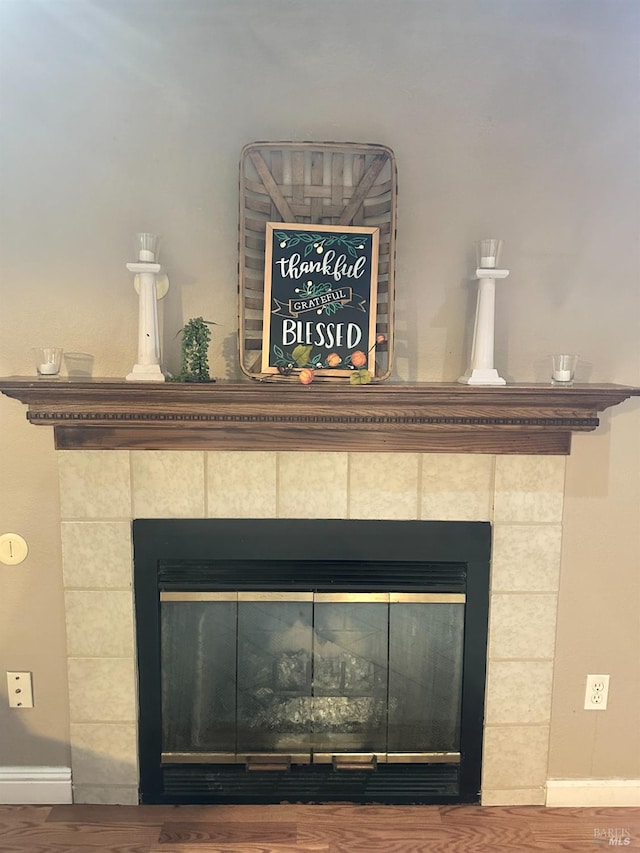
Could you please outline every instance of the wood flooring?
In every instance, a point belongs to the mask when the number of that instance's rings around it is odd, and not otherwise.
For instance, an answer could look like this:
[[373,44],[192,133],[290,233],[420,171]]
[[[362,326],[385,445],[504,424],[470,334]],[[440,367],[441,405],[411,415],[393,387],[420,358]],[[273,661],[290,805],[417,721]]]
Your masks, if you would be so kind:
[[443,806],[284,805],[254,806],[122,806],[100,805],[0,806],[0,853],[199,853],[422,853],[426,851],[445,851],[453,853],[495,853],[499,851],[596,851],[603,848],[640,849],[640,808],[574,808]]

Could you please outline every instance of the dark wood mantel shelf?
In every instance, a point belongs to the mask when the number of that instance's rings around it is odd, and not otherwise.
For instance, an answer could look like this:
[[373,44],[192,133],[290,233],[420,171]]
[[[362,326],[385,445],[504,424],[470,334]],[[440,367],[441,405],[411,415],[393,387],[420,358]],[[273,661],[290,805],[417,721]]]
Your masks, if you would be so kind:
[[521,384],[498,387],[472,387],[455,383],[379,384],[358,387],[318,383],[308,387],[287,381],[197,384],[128,382],[117,379],[47,379],[12,377],[0,379],[0,392],[28,405],[27,417],[31,424],[53,426],[56,449],[161,449],[438,452],[516,454],[569,454],[572,432],[595,430],[599,424],[598,413],[640,393],[640,388],[613,384],[575,385],[569,388]]

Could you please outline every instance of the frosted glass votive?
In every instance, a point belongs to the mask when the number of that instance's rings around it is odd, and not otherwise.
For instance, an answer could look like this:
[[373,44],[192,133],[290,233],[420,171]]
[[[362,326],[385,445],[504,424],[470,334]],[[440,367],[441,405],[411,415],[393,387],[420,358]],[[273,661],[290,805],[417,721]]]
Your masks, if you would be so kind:
[[34,357],[38,376],[47,377],[57,376],[59,373],[62,359],[63,349],[58,347],[37,347],[33,348]]
[[499,263],[503,240],[497,239],[482,239],[476,245],[476,260],[478,268],[485,269],[492,269],[497,267]]
[[575,372],[578,360],[578,355],[562,354],[552,356],[552,385],[567,386],[573,384],[575,376]]

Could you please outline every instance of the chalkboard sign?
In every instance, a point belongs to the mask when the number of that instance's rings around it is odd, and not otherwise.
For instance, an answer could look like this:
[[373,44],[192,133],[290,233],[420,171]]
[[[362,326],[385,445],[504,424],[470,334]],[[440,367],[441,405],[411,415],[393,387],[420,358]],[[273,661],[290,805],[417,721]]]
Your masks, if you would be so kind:
[[262,363],[262,373],[289,373],[304,368],[311,368],[326,376],[350,376],[353,370],[367,368],[373,375],[375,367],[377,271],[379,238],[379,228],[276,223],[266,223],[265,284]]

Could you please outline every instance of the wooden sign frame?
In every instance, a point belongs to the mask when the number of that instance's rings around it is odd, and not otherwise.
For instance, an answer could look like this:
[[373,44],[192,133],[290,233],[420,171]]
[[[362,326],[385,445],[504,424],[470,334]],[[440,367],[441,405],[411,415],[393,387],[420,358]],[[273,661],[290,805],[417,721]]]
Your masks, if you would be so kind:
[[262,362],[262,374],[291,374],[306,368],[313,369],[318,377],[350,377],[355,369],[368,369],[373,376],[375,369],[377,283],[378,274],[379,228],[268,222],[266,228]]
[[239,165],[238,290],[238,349],[240,369],[250,379],[280,381],[281,375],[261,373],[263,342],[265,249],[266,222],[331,225],[342,227],[376,227],[380,230],[378,264],[376,320],[376,335],[386,339],[376,345],[375,382],[389,379],[393,371],[397,197],[397,170],[393,151],[385,145],[361,143],[261,141],[248,144],[242,149]]

